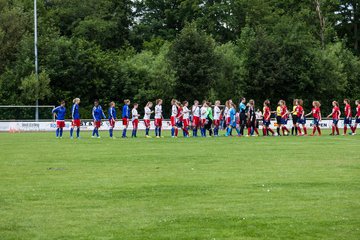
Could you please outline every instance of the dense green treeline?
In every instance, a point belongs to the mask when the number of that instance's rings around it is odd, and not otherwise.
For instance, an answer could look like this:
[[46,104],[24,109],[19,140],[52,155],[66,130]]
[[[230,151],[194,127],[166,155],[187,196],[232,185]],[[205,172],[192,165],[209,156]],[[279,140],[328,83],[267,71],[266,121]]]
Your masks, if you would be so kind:
[[[80,97],[84,106],[90,106],[96,97],[105,105],[111,100],[119,102],[128,98],[141,104],[163,97],[167,102],[173,97],[183,100],[205,99],[226,101],[229,97],[237,102],[240,97],[254,98],[259,105],[265,99],[270,99],[274,105],[280,98],[290,101],[294,98],[303,98],[308,106],[313,99],[320,100],[328,110],[332,99],[340,100],[345,97],[352,99],[360,98],[360,67],[359,30],[360,4],[358,0],[347,1],[337,0],[270,0],[266,1],[258,0],[145,0],[141,1],[119,0],[38,0],[39,52],[40,77],[38,82],[34,76],[33,11],[33,0],[0,0],[0,104],[33,104],[38,97],[41,104],[55,104],[62,99],[69,101],[75,97]],[[85,114],[89,115],[87,108]]]

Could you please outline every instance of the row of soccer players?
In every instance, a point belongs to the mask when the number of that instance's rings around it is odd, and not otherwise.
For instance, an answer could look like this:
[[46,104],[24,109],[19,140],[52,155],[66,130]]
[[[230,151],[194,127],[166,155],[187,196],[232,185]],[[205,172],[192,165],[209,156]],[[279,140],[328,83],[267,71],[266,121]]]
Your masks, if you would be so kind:
[[[232,100],[226,101],[225,108],[221,109],[220,105],[220,101],[216,101],[213,110],[210,102],[204,101],[201,106],[198,101],[195,101],[190,111],[188,101],[181,103],[174,99],[171,102],[172,106],[171,113],[171,137],[177,137],[179,129],[182,129],[184,137],[190,137],[189,129],[192,125],[193,132],[192,136],[196,137],[200,128],[201,137],[205,137],[208,130],[210,135],[218,136],[222,121],[224,120],[226,127],[226,132],[225,136],[231,136],[234,128],[238,136],[258,136],[258,122],[259,118],[256,114],[255,109],[255,100],[250,100],[247,104],[245,98],[242,98],[239,105],[239,113]],[[276,111],[271,111],[270,106],[270,101],[266,100],[263,105],[263,112],[260,114],[263,121],[263,135],[268,136],[269,134],[281,136],[280,129],[285,136],[291,132],[286,127],[289,116],[292,116],[293,125],[291,133],[300,136],[307,135],[306,122],[306,117],[312,115],[313,119],[313,131],[311,135],[314,135],[317,130],[320,136],[321,132],[319,125],[322,118],[319,101],[314,101],[312,111],[306,115],[303,106],[303,101],[300,99],[295,99],[292,111],[289,111],[284,100],[279,101]],[[151,114],[155,113],[155,136],[159,138],[162,137],[161,133],[163,117],[162,112],[162,99],[157,99],[154,111],[152,111],[153,103],[149,102],[145,105],[143,119],[146,127],[145,136],[149,138]],[[134,103],[131,111],[130,108],[130,100],[125,100],[122,109],[122,122],[124,127],[122,134],[123,139],[127,137],[127,130],[130,120],[133,126],[132,137],[137,137],[137,131],[140,116],[138,112],[138,104]],[[344,100],[344,134],[346,136],[348,125],[353,133],[350,134],[355,134],[357,126],[360,122],[360,104],[359,100],[355,101],[356,107],[355,124],[352,126],[352,117],[350,101],[347,99]],[[79,109],[80,99],[75,97],[71,111],[72,119],[70,133],[70,137],[73,138],[74,129],[76,128],[76,136],[80,138],[80,127],[81,123]],[[104,111],[96,99],[92,112],[94,127],[92,137],[99,137],[99,129],[101,126],[101,121],[106,118]],[[52,111],[56,118],[57,127],[56,136],[61,138],[65,124],[65,116],[66,114],[65,101],[62,101],[60,106],[56,107]],[[338,124],[341,114],[338,102],[332,101],[333,107],[332,112],[327,118],[332,117],[333,122],[332,127],[332,135],[339,135],[339,131]],[[115,102],[111,102],[108,111],[108,118],[110,126],[109,133],[113,138],[113,131],[117,118],[117,111],[115,106]],[[270,127],[271,114],[276,114],[277,128],[277,134]],[[247,129],[247,135],[244,132],[245,126]]]

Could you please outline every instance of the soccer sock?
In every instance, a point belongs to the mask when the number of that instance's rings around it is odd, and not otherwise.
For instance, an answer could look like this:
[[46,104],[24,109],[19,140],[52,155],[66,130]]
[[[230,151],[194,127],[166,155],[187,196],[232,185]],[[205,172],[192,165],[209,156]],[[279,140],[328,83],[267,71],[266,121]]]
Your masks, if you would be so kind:
[[303,130],[304,128],[304,134],[307,134],[307,129],[304,125]]
[[110,137],[113,137],[113,129],[111,127],[109,130]]
[[274,135],[274,131],[272,129],[268,128],[267,130],[273,134],[271,135]]
[[297,128],[298,129],[298,133],[301,134],[302,134],[302,133],[299,125]]
[[81,137],[80,136],[80,127],[78,127],[76,132],[77,134],[77,138]]
[[295,127],[293,126],[291,130],[291,134],[294,135],[294,133]]
[[123,131],[122,137],[126,137],[126,134],[127,128],[124,128]]
[[312,134],[314,135],[317,129],[316,125],[315,127],[314,125]]
[[96,128],[94,128],[93,131],[92,136],[95,136],[96,130]]
[[60,137],[62,137],[63,133],[63,128],[60,128]]
[[263,132],[263,136],[266,136],[266,129],[267,128],[263,127],[262,132]]
[[196,128],[194,128],[193,131],[193,136],[196,136]]
[[335,133],[335,126],[332,126],[332,135],[336,134]]
[[254,132],[255,131],[258,136],[259,134],[258,129],[256,128],[254,128]]
[[298,129],[299,128],[295,127],[295,135],[299,134],[298,133]]
[[149,134],[149,128],[146,128],[146,136],[150,135]]
[[321,130],[319,126],[317,126],[317,130],[319,134],[320,136],[321,134]]
[[285,126],[283,126],[283,129],[289,133],[289,131],[287,127]]
[[240,129],[236,128],[236,131],[239,137],[241,134]]
[[158,132],[158,133],[161,138],[161,127],[159,127]]
[[96,132],[97,137],[99,137],[99,129],[97,127]]
[[137,129],[135,129],[135,137],[137,137]]
[[280,135],[281,135],[280,132],[280,127],[277,127],[277,134]]
[[187,128],[184,128],[184,130],[185,136],[184,134],[185,138],[187,136],[189,136],[189,132]]
[[73,137],[73,130],[75,129],[71,128],[70,131],[70,137]]
[[171,136],[173,137],[175,133],[175,131],[174,127],[172,127],[171,132]]
[[338,126],[334,127],[336,128],[337,135],[339,135],[339,130]]
[[60,129],[58,127],[56,130],[56,137],[60,137],[59,136]]
[[155,135],[158,136],[158,127],[155,127]]
[[355,124],[355,126],[353,128],[353,133],[355,133],[357,128],[357,124]]
[[177,138],[178,134],[178,128],[175,128],[175,135]]
[[248,132],[248,135],[252,134],[251,133],[251,128],[247,128]]
[[285,136],[285,131],[283,126],[281,128],[283,136],[284,134]]
[[347,125],[345,125],[344,128],[344,134],[348,133],[347,132]]
[[231,128],[229,127],[227,128],[227,132],[226,136],[229,136],[230,134]]
[[244,135],[244,125],[241,125],[241,129],[240,130],[242,135]]

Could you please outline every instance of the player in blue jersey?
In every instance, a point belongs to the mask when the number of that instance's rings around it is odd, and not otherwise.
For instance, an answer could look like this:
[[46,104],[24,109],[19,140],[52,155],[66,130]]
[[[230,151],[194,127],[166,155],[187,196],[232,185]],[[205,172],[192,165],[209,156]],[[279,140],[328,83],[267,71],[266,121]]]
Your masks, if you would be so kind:
[[99,101],[97,100],[94,101],[94,106],[92,110],[93,122],[94,127],[92,135],[93,139],[95,136],[95,134],[97,138],[100,138],[99,133],[99,129],[101,126],[101,122],[103,117],[105,119],[106,117],[101,106],[99,105]]
[[231,103],[229,111],[230,117],[230,123],[227,129],[227,131],[225,135],[226,137],[230,136],[233,128],[235,128],[238,134],[238,136],[241,136],[241,132],[240,131],[237,127],[236,118],[236,108],[235,104]]
[[113,129],[115,128],[115,124],[117,119],[117,114],[115,106],[115,102],[111,102],[108,111],[109,117],[108,115],[109,123],[109,130],[110,138],[116,138],[113,135]]
[[122,109],[122,122],[124,127],[122,135],[122,138],[126,138],[126,132],[128,127],[130,115],[130,111],[129,104],[130,106],[130,101],[131,100],[127,99],[125,100],[124,101],[124,105]]
[[62,138],[63,133],[63,129],[65,126],[65,116],[66,114],[65,101],[63,100],[60,105],[52,110],[52,112],[54,115],[56,119],[56,123],[57,127],[56,132],[56,137],[58,138]]
[[81,124],[79,108],[80,100],[80,98],[76,98],[73,100],[72,113],[72,123],[70,131],[70,138],[73,138],[73,132],[75,127],[77,128],[76,135],[77,133],[77,138],[80,138],[80,128]]

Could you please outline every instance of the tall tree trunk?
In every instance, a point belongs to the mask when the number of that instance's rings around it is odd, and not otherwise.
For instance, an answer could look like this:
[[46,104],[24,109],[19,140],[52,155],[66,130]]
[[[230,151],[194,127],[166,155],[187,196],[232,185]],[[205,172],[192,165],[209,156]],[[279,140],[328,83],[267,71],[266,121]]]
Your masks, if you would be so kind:
[[315,5],[317,14],[318,14],[320,26],[320,33],[319,33],[321,41],[321,44],[324,49],[325,45],[325,19],[322,14],[321,7],[321,0],[314,0]]
[[354,16],[353,14],[354,34],[354,48],[356,52],[358,52],[359,46],[359,39],[360,37],[358,35],[359,15],[359,12],[358,14],[359,9],[358,2],[356,1],[354,1],[353,8]]

